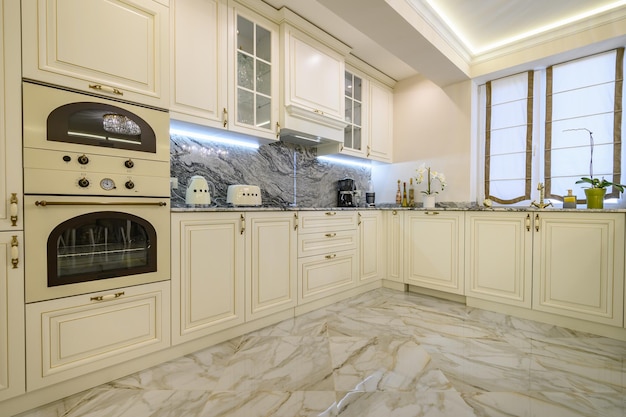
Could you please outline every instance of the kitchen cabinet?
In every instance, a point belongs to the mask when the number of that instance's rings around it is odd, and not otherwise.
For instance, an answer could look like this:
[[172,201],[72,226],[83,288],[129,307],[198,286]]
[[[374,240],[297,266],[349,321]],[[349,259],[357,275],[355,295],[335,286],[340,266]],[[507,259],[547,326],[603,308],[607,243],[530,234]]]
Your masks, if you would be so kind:
[[404,224],[404,214],[395,209],[390,211],[385,211],[386,241],[386,263],[387,267],[386,278],[387,280],[404,283],[403,268],[403,264],[404,242],[403,238]]
[[405,283],[413,285],[454,294],[464,294],[464,247],[464,216],[463,212],[443,211],[419,211],[406,211],[404,222],[404,250],[404,262]]
[[172,343],[177,344],[226,329],[244,322],[245,237],[245,214],[235,212],[213,213],[192,212],[190,213],[171,213],[172,255]]
[[170,347],[170,281],[154,283],[122,288],[111,291],[87,294],[34,303],[26,304],[26,330],[27,390],[31,391],[92,372]]
[[465,266],[465,295],[469,297],[498,302],[531,309],[532,271],[532,248],[533,234],[531,224],[531,214],[520,212],[469,212],[466,216],[465,223],[466,227],[465,238],[466,257]]
[[[277,24],[235,1],[217,0],[173,0],[171,6],[172,45],[171,62],[172,69],[170,110],[172,119],[247,134],[273,140],[277,139],[279,100],[279,30]],[[271,7],[262,4],[257,7],[265,6],[275,12]]]
[[167,108],[169,101],[169,9],[163,2],[151,0],[95,0],[87,2],[80,0],[34,0],[22,2],[22,27],[23,75],[26,78],[129,101],[141,103],[161,108]]
[[346,60],[345,83],[345,120],[347,124],[344,133],[344,143],[340,153],[344,154],[384,162],[392,162],[393,140],[393,80],[352,56],[348,56]]
[[353,211],[307,211],[299,213],[298,244],[298,305],[339,293],[355,286],[357,282],[358,266],[357,235],[357,213]]
[[357,224],[359,229],[359,283],[364,283],[383,279],[385,272],[385,259],[384,255],[385,241],[382,212],[378,210],[366,210],[358,212]]
[[296,226],[297,214],[290,212],[248,212],[246,216],[246,316],[246,320],[252,320],[296,306],[297,300],[297,230]]
[[534,233],[533,244],[533,292],[532,309],[615,326],[623,326],[624,296],[624,213],[535,213],[531,227]]
[[0,401],[25,393],[25,346],[23,229],[22,142],[20,40],[20,3],[12,0],[0,0],[0,71],[3,75],[0,79],[0,194],[4,202],[0,206],[0,371]]

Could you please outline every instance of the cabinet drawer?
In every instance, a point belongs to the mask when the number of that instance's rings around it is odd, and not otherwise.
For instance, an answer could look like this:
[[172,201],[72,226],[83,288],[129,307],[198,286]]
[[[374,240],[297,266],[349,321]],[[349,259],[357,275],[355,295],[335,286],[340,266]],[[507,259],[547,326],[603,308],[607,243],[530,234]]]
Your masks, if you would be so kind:
[[335,232],[343,230],[355,230],[357,225],[357,215],[356,211],[338,211],[330,210],[326,211],[299,212],[300,222],[299,233],[330,232]]
[[335,232],[321,232],[298,235],[298,256],[300,257],[325,254],[340,251],[353,249],[357,249],[357,233],[354,229]]
[[357,261],[357,254],[356,250],[349,250],[326,255],[313,256],[299,259],[298,263],[299,271],[299,283],[298,300],[299,304],[318,299],[347,290],[355,285],[358,268]]
[[[26,305],[27,339],[27,390],[30,391],[120,363],[169,346],[170,281],[123,288],[113,291],[88,294]],[[95,300],[99,296],[103,296],[105,300]]]

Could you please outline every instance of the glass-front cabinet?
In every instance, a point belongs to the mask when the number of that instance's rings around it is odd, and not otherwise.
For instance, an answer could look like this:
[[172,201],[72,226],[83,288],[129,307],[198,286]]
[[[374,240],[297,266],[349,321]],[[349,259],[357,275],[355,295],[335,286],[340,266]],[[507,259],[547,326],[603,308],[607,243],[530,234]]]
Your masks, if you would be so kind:
[[245,133],[275,138],[277,130],[278,114],[278,90],[279,86],[278,75],[279,71],[278,62],[278,26],[271,22],[233,3],[231,24],[234,44],[229,47],[229,51],[233,54],[234,81],[231,85],[232,94],[230,98],[232,118],[227,120],[229,129]]
[[363,149],[363,102],[362,98],[363,86],[363,79],[352,72],[346,71],[345,74],[345,120],[347,124],[344,130],[344,149],[347,148],[362,153]]

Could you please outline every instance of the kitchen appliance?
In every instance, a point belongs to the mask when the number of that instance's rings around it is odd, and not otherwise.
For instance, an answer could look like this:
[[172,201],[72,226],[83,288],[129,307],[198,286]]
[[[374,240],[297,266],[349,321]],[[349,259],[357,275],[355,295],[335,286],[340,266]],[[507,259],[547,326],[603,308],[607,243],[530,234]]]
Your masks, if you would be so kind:
[[169,115],[167,111],[42,84],[25,80],[23,84],[24,168],[25,297],[27,303],[53,299],[170,279],[169,142]]
[[348,178],[338,181],[338,194],[337,207],[356,207],[359,205],[360,191],[356,190],[356,185],[355,180]]
[[260,188],[258,186],[250,185],[243,185],[239,184],[237,185],[229,185],[227,192],[227,204],[230,204],[234,206],[258,206],[262,205],[262,200]]
[[186,192],[186,204],[208,205],[211,204],[211,198],[209,190],[209,186],[207,181],[204,177],[197,175],[191,177]]

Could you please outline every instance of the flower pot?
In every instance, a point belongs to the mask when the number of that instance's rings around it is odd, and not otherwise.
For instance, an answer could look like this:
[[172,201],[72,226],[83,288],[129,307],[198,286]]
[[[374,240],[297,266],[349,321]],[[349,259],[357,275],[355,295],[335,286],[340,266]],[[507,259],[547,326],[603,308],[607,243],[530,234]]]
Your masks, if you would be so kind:
[[603,205],[604,197],[606,193],[606,189],[602,188],[588,188],[584,189],[586,197],[587,203],[587,209],[602,209]]
[[435,208],[435,195],[431,194],[432,195],[424,195],[423,200],[423,207],[429,209]]

